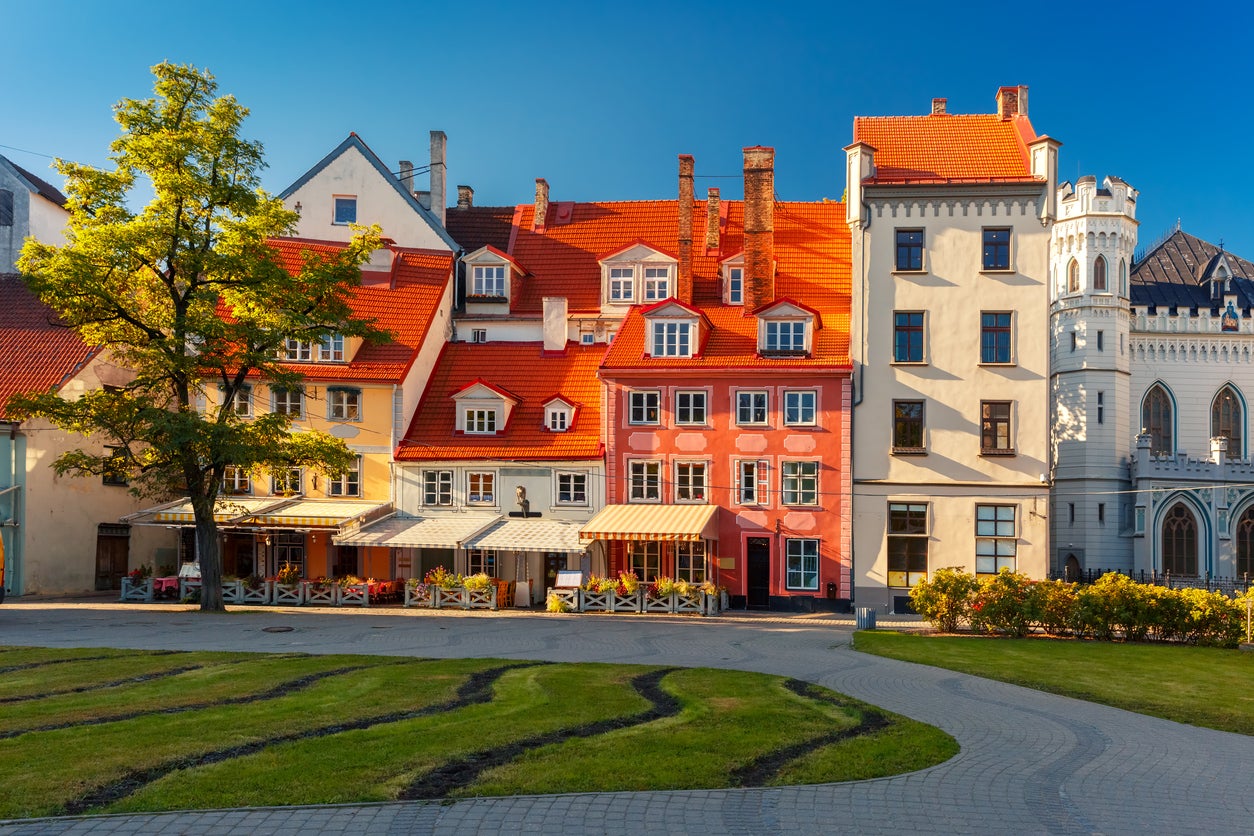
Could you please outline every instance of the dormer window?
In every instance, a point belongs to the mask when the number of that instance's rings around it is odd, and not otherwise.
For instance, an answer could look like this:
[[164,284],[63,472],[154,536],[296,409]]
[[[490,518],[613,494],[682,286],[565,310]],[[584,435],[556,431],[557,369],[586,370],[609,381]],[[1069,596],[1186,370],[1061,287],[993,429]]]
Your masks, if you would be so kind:
[[551,408],[548,412],[547,425],[550,430],[556,432],[563,432],[568,429],[569,421],[569,415],[568,411],[558,408]]
[[652,357],[692,357],[691,346],[691,335],[693,323],[689,321],[654,321],[652,325]]
[[573,404],[561,397],[554,397],[545,404],[545,428],[552,432],[566,432],[573,423],[575,408]]
[[344,195],[346,196],[334,196],[333,201],[334,206],[332,223],[335,225],[348,225],[356,222],[357,218],[357,201],[356,196]]
[[743,268],[739,267],[733,267],[728,269],[727,274],[727,300],[728,304],[736,305],[743,304]]
[[615,267],[609,269],[609,298],[611,302],[630,302],[634,300],[635,271],[633,267]]
[[677,259],[641,242],[637,242],[599,259],[602,269],[602,298],[605,305],[626,305],[638,303],[656,303],[669,298],[673,291],[673,277],[677,268]]
[[341,362],[344,360],[344,337],[340,334],[333,334],[325,337],[320,341],[319,348],[319,359],[322,361]]
[[645,323],[645,351],[648,356],[658,358],[691,358],[699,352],[703,337],[710,327],[709,321],[699,310],[672,299],[656,304],[642,312]]
[[786,299],[770,304],[755,312],[759,320],[759,351],[764,355],[790,355],[807,354],[811,352],[815,330],[822,327],[816,311]]
[[473,267],[472,274],[472,295],[487,297],[502,297],[506,296],[505,287],[506,269],[504,265],[478,265]]
[[662,301],[670,296],[669,287],[669,280],[670,270],[666,267],[644,267],[644,301]]
[[498,410],[490,408],[471,408],[464,411],[464,424],[465,432],[469,434],[493,434],[497,433],[498,417]]
[[466,296],[468,302],[481,302],[493,303],[508,302],[511,294],[511,276],[515,275],[520,278],[525,276],[525,271],[510,255],[489,245],[465,256],[462,261],[467,265]]
[[310,362],[315,360],[323,362],[344,362],[344,351],[345,341],[343,335],[333,334],[325,337],[316,343],[290,338],[285,341],[283,359],[288,362]]
[[806,348],[806,323],[802,320],[784,320],[780,321],[767,321],[764,350],[771,352],[804,352]]
[[504,430],[508,421],[513,407],[517,405],[518,400],[503,390],[481,381],[475,381],[453,395],[456,405],[457,426],[455,430],[468,435],[494,435]]

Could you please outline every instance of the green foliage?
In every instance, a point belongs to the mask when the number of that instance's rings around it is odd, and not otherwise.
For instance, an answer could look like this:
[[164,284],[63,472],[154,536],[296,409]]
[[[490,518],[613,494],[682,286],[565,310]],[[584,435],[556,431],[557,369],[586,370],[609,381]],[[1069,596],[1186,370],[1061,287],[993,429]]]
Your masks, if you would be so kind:
[[567,600],[554,592],[550,591],[546,599],[546,611],[550,613],[567,613],[572,612],[573,608]]
[[958,567],[949,567],[937,570],[914,586],[910,593],[911,604],[915,611],[931,622],[942,632],[954,632],[961,622],[970,620],[972,606],[978,583],[974,577]]
[[463,586],[464,580],[460,574],[454,573],[442,566],[438,566],[433,569],[428,571],[424,578],[424,583],[430,586],[437,586],[446,590],[452,590]]
[[285,561],[283,565],[276,574],[275,582],[285,586],[294,586],[300,582],[301,578],[301,573],[299,567],[293,565],[289,562]]
[[1080,589],[1077,598],[1075,630],[1081,635],[1092,635],[1098,639],[1109,640],[1120,634],[1130,641],[1143,640],[1149,631],[1150,599],[1146,585],[1139,584],[1127,576],[1117,573],[1107,573],[1092,584]]
[[476,591],[484,591],[490,589],[493,583],[492,579],[485,573],[481,572],[476,574],[467,576],[463,578],[463,585],[467,590]]
[[980,579],[971,606],[971,623],[977,629],[1000,633],[1016,637],[1025,637],[1040,617],[1040,601],[1033,582],[1026,576],[1016,572],[1002,571],[995,575]]
[[1057,580],[1045,580],[1037,583],[1035,587],[1037,622],[1044,631],[1051,635],[1064,635],[1070,630],[1075,620],[1077,600],[1076,584]]

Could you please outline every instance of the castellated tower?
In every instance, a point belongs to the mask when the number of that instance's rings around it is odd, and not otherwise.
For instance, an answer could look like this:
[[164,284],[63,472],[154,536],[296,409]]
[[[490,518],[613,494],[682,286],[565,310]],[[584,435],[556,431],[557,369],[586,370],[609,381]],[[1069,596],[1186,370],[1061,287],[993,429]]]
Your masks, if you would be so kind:
[[1085,569],[1131,570],[1133,561],[1132,541],[1126,535],[1131,504],[1128,460],[1132,453],[1129,333],[1129,274],[1137,241],[1136,190],[1115,176],[1106,177],[1100,188],[1094,175],[1058,187],[1058,219],[1053,227],[1050,247],[1051,415],[1052,492],[1051,513],[1052,570],[1073,573]]

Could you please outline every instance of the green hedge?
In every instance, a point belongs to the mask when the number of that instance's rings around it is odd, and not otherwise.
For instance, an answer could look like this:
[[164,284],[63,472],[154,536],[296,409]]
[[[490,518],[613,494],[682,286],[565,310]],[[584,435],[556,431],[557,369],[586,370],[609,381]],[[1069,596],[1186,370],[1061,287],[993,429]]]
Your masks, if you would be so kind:
[[913,608],[944,632],[952,632],[964,625],[975,631],[1023,637],[1036,628],[1052,635],[1068,635],[1102,640],[1155,641],[1180,641],[1209,646],[1234,647],[1245,637],[1246,599],[1254,596],[1253,590],[1238,598],[1200,589],[1174,589],[1137,583],[1127,576],[1109,572],[1087,587],[1060,581],[1034,581],[1021,574],[1007,571],[977,579],[959,568],[940,569],[910,590]]

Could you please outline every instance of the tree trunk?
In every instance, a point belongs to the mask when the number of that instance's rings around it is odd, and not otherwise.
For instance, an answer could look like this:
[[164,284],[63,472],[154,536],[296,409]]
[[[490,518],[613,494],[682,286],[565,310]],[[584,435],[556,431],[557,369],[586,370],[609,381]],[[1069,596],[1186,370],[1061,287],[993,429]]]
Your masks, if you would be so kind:
[[196,523],[196,544],[201,573],[201,594],[200,611],[225,612],[221,584],[221,546],[216,522],[213,512],[214,500],[203,497],[195,497],[192,502]]

